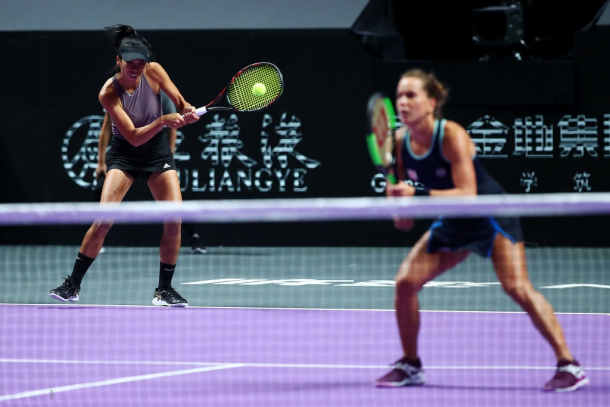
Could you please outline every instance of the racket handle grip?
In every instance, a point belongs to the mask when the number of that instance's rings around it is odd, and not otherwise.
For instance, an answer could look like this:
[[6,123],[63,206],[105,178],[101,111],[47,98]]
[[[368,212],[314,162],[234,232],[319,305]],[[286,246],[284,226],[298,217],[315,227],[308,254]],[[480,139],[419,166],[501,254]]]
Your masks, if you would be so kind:
[[201,108],[197,108],[196,111],[197,116],[201,116],[208,112],[207,111],[206,107],[199,107]]

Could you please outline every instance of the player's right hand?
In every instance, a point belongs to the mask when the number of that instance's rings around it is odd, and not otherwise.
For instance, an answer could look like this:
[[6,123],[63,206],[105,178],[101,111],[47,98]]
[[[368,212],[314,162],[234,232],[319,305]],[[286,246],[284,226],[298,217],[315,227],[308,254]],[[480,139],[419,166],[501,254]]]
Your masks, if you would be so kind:
[[188,125],[196,122],[198,121],[200,117],[196,114],[196,110],[195,107],[189,105],[186,109],[183,115],[183,117]]

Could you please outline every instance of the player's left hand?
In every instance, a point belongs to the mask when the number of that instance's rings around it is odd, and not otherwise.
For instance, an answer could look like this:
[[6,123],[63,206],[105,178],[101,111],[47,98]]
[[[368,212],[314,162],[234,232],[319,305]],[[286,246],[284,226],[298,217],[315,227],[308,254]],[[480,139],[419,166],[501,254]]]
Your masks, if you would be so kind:
[[386,194],[388,197],[393,196],[405,196],[407,197],[415,195],[415,188],[411,185],[410,185],[405,182],[399,182],[396,184],[390,184],[388,181],[386,188]]
[[413,228],[414,224],[414,220],[410,218],[402,218],[394,217],[393,220],[395,228],[399,230],[404,232],[408,232]]
[[96,180],[100,178],[105,176],[107,171],[107,167],[106,163],[98,163],[98,166],[96,167],[95,174],[95,178]]

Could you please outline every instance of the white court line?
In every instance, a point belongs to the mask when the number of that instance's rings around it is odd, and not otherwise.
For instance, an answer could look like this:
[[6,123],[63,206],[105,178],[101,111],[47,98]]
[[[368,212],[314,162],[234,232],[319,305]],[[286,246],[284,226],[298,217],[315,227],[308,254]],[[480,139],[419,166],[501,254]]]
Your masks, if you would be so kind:
[[[186,309],[216,309],[271,310],[319,311],[370,312],[394,312],[394,309],[351,309],[329,308],[289,308],[267,307],[234,307],[212,306],[194,306],[189,304]],[[162,312],[179,312],[185,308],[177,309],[170,307],[164,307],[144,305],[129,305],[95,304],[64,304],[60,303],[54,304],[48,303],[30,304],[0,303],[0,306],[26,306],[59,307],[97,307],[120,308],[145,308]],[[470,313],[493,314],[527,314],[523,311],[493,311],[471,310],[420,310],[420,312],[439,313]],[[555,315],[599,315],[610,316],[610,313],[588,312],[555,312]]]
[[540,287],[540,288],[545,289],[557,289],[576,288],[584,287],[587,288],[595,288],[610,289],[610,285],[592,284],[562,284],[560,285],[553,285]]
[[[137,376],[126,377],[95,382],[41,389],[0,396],[0,402],[5,401],[51,394],[70,391],[138,381],[218,370],[241,367],[289,368],[346,369],[388,369],[389,366],[357,365],[313,364],[278,364],[256,363],[214,363],[214,366],[208,366],[199,368]],[[0,359],[0,363],[42,363],[65,364],[127,364],[136,365],[140,364],[149,365],[175,365],[179,364],[192,365],[207,365],[212,364],[207,362],[175,362],[153,361],[74,361],[26,359]],[[530,366],[426,366],[426,370],[554,370],[554,367]],[[588,371],[610,371],[610,367],[585,367]]]
[[80,360],[67,360],[45,359],[22,359],[0,358],[0,363],[25,363],[48,364],[88,364],[123,365],[152,365],[175,366],[183,365],[206,366],[230,365],[233,363],[203,362],[186,362],[164,361],[131,361],[109,360],[106,361],[102,360],[88,360],[84,361]]
[[50,392],[57,393],[104,386],[146,380],[196,373],[238,367],[242,366],[237,364],[222,364],[224,365],[213,366],[169,372],[144,375],[127,377],[94,382],[84,383],[72,385],[57,387],[41,389],[6,395],[0,396],[0,402],[4,401],[52,394]]
[[[75,360],[29,359],[0,359],[0,363],[29,363],[52,364],[98,364],[141,365],[169,365],[173,366],[178,365],[203,365],[207,366],[211,365],[215,368],[219,368],[223,366],[232,367],[258,367],[281,368],[311,368],[334,369],[387,369],[390,365],[354,365],[332,364],[305,364],[283,363],[252,363],[230,362],[209,362],[153,361],[127,361]],[[463,366],[453,365],[451,366],[426,366],[425,369],[440,370],[555,370],[556,366]],[[584,369],[589,370],[610,371],[610,366],[593,367],[589,367],[585,365]]]

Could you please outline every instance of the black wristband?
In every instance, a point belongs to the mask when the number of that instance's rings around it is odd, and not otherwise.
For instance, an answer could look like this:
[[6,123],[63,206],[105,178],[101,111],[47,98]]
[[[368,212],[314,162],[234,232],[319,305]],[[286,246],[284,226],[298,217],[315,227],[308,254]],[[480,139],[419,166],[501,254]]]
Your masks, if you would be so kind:
[[417,188],[416,187],[414,196],[428,196],[430,195],[430,191],[429,189],[425,187],[420,187],[422,188]]

